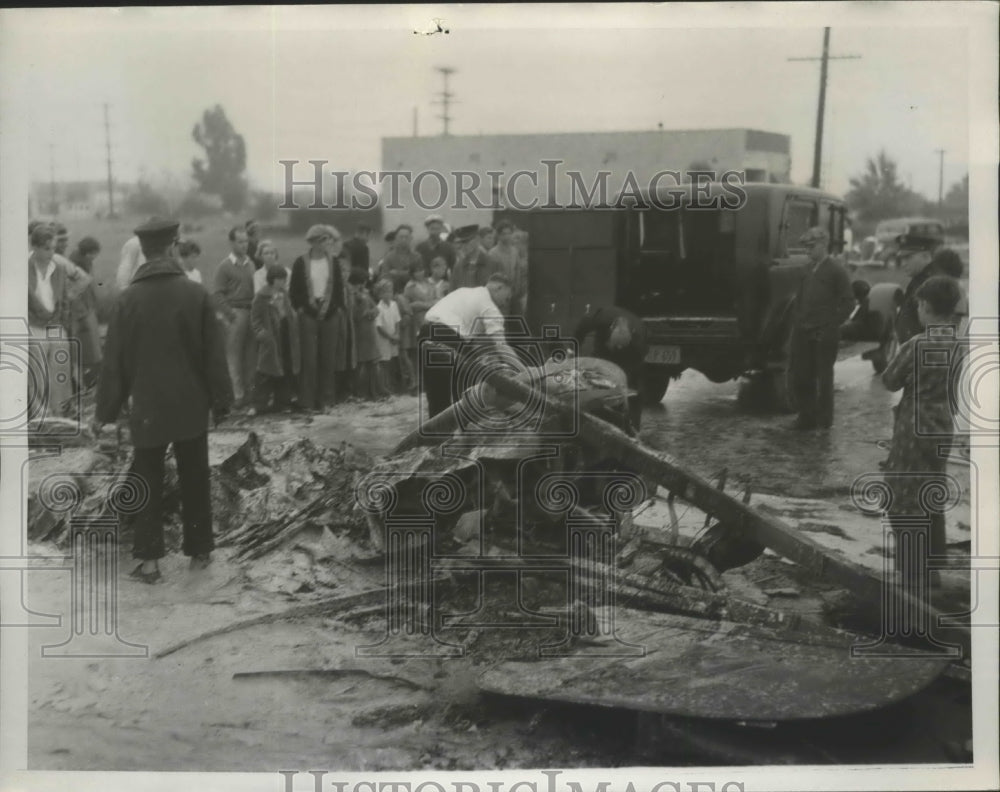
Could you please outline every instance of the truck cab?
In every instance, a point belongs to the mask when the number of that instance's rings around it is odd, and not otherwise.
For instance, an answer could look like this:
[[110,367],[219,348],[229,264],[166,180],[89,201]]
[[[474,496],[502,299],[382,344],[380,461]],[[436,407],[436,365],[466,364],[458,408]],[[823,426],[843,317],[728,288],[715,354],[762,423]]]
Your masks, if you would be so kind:
[[781,409],[791,409],[786,360],[791,318],[790,311],[808,256],[797,240],[809,228],[818,224],[828,229],[834,254],[843,247],[846,207],[841,199],[817,189],[790,185],[705,182],[665,187],[656,193],[643,193],[609,207],[546,209],[502,214],[528,233],[528,325],[537,333],[544,324],[555,324],[568,335],[586,312],[610,303],[630,310],[642,319],[648,332],[644,400],[654,403],[662,400],[671,379],[691,367],[717,383],[748,375],[768,379],[772,401]]

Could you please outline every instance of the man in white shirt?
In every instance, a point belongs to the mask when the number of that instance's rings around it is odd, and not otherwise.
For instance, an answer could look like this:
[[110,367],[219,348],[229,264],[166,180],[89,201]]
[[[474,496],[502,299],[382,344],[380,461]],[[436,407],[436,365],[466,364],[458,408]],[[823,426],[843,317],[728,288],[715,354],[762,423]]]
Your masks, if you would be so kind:
[[[462,366],[457,357],[460,350],[464,360],[468,354],[482,353],[484,347],[496,347],[513,355],[506,343],[503,312],[508,305],[511,295],[511,282],[503,273],[492,274],[484,287],[464,287],[447,294],[427,311],[423,325],[420,330],[419,357],[422,379],[430,418],[448,408],[461,396],[453,386],[453,374]],[[446,347],[453,350],[454,365],[429,364],[429,345]]]
[[65,334],[68,322],[67,273],[54,259],[54,234],[51,228],[41,225],[32,230],[30,237],[31,253],[28,268],[28,318],[32,340],[29,344],[29,355],[33,361],[33,370],[44,373],[45,381],[44,386],[33,377],[29,377],[29,409],[35,416],[62,415],[69,409],[73,383],[71,359],[71,346]]
[[[124,291],[130,284],[137,270],[146,260],[142,252],[139,237],[134,235],[124,243],[121,252],[120,263],[116,275],[116,284],[120,292]],[[155,222],[155,218],[149,222]]]
[[248,237],[243,226],[234,226],[228,234],[232,252],[217,267],[214,279],[214,297],[226,330],[226,355],[235,398],[234,408],[238,409],[246,406],[250,395],[256,363],[256,340],[250,328],[250,313],[254,293],[253,286],[254,265],[247,253]]

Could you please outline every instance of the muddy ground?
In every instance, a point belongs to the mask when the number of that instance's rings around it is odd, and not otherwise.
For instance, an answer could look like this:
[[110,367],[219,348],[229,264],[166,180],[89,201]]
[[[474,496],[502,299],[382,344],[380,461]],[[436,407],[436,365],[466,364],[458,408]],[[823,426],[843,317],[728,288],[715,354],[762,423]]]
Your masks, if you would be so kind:
[[[42,658],[41,647],[65,642],[68,625],[30,629],[28,750],[30,769],[275,771],[294,767],[359,770],[777,763],[967,761],[971,729],[968,685],[946,676],[920,695],[878,713],[841,720],[761,729],[660,721],[630,712],[498,698],[479,694],[474,681],[489,657],[427,660],[357,658],[356,647],[380,641],[384,628],[376,618],[309,617],[270,623],[210,638],[159,659],[123,657]],[[893,401],[862,360],[838,364],[837,425],[829,434],[793,433],[788,416],[743,413],[736,407],[736,384],[713,385],[691,371],[673,384],[661,407],[645,410],[642,438],[708,476],[727,467],[729,488],[751,487],[753,502],[783,516],[850,557],[877,569],[883,564],[880,521],[858,515],[848,495],[854,476],[876,470],[891,432],[889,409]],[[165,582],[151,588],[126,579],[131,563],[127,547],[119,554],[118,635],[126,642],[148,646],[150,656],[189,637],[256,615],[315,600],[321,593],[301,586],[302,571],[337,552],[326,536],[305,533],[289,549],[247,564],[234,564],[224,548],[209,569],[192,573],[177,552],[164,559]],[[375,456],[388,452],[414,424],[416,398],[397,397],[377,405],[350,404],[313,418],[256,419],[253,425],[265,444],[301,437],[337,447],[345,441]],[[793,566],[770,554],[726,578],[734,592],[763,604],[818,615],[837,594],[810,585]],[[26,603],[40,613],[66,613],[69,571],[28,575]],[[329,586],[339,594],[361,591],[381,583],[381,569],[344,563]],[[968,466],[953,469],[965,487],[965,503],[949,517],[949,538],[959,550],[969,539]],[[245,440],[248,424],[222,426],[213,436],[213,462],[218,462]],[[310,676],[251,676],[234,678],[234,674],[289,669],[324,671]],[[664,516],[653,506],[636,521],[662,527]],[[946,582],[953,593],[968,587],[968,577],[950,572]],[[30,472],[34,479],[68,461],[40,461]]]

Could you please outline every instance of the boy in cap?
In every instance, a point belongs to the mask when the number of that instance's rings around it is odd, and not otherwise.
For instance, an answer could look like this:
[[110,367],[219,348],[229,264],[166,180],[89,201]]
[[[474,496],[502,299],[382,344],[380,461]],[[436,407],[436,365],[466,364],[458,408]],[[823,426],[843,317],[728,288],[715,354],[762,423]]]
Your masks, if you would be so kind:
[[833,422],[833,396],[834,370],[840,338],[840,327],[853,311],[855,301],[847,271],[838,261],[829,255],[829,234],[823,227],[815,226],[804,233],[800,239],[809,256],[794,306],[789,362],[799,414],[792,428],[803,430],[831,427]]
[[225,360],[222,335],[211,298],[203,287],[187,278],[173,257],[179,223],[163,219],[135,229],[147,261],[137,271],[131,285],[116,298],[109,322],[92,430],[97,437],[103,424],[115,422],[130,398],[129,424],[134,453],[132,472],[145,482],[149,494],[135,518],[133,556],[141,562],[130,575],[141,582],[154,583],[161,577],[157,561],[165,555],[162,518],[164,459],[167,447],[172,445],[180,484],[184,535],[182,552],[190,557],[193,570],[208,565],[213,543],[207,435],[210,412],[217,422],[225,417],[233,398]]

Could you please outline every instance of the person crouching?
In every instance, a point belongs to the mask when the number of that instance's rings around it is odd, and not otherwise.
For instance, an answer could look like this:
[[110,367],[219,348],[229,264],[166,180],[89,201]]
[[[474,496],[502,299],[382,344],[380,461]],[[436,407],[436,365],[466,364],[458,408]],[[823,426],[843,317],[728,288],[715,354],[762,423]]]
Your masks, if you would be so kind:
[[279,265],[267,266],[265,286],[254,296],[251,309],[251,325],[258,344],[258,350],[255,377],[254,407],[250,411],[251,415],[271,409],[289,411],[294,405],[294,395],[297,391],[296,379],[300,364],[298,325],[287,294],[287,270]]

